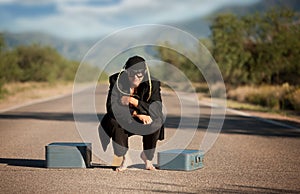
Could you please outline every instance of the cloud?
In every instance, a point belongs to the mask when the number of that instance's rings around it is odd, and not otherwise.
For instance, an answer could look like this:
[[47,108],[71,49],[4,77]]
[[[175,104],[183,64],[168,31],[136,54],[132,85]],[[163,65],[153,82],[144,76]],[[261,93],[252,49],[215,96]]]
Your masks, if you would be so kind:
[[[213,1],[209,0],[188,0],[184,1],[180,0],[145,0],[141,1],[137,0],[104,0],[100,1],[84,0],[41,0],[39,1],[31,0],[18,1],[20,8],[25,10],[34,7],[43,6],[44,9],[51,6],[55,10],[51,10],[44,14],[40,13],[39,17],[34,17],[25,14],[17,16],[6,13],[0,14],[0,17],[5,15],[5,18],[9,20],[0,24],[0,29],[16,31],[42,31],[66,38],[90,38],[99,37],[124,27],[135,25],[150,23],[155,23],[160,24],[186,20],[190,18],[203,16],[229,3],[233,4],[242,3],[250,3],[258,0],[251,0],[244,1],[234,0],[217,0]],[[3,5],[17,5],[17,0],[0,0],[0,7]],[[22,14],[22,9],[19,13]]]

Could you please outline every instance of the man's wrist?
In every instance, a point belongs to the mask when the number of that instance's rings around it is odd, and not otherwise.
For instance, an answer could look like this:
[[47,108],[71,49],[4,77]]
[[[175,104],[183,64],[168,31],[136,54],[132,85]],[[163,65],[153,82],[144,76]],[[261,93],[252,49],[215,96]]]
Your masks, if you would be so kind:
[[135,111],[133,111],[132,116],[135,117],[137,116],[137,112]]
[[130,97],[129,102],[131,104],[136,107],[137,107],[139,102],[138,101],[136,98],[132,97]]

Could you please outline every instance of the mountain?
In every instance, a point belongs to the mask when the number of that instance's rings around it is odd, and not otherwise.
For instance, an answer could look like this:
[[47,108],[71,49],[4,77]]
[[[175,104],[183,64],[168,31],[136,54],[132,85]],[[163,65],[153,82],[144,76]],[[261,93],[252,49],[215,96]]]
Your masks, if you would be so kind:
[[273,8],[287,8],[296,11],[300,11],[300,1],[298,0],[261,0],[259,2],[249,6],[231,6],[220,9],[215,12],[217,13],[221,13],[230,12],[239,15],[243,15],[250,14],[258,12],[264,12]]
[[218,15],[222,13],[231,13],[242,16],[243,15],[258,13],[265,12],[273,8],[286,8],[290,9],[294,11],[300,12],[300,1],[298,0],[262,0],[251,5],[239,6],[227,6],[219,9],[215,11],[211,14],[204,17],[195,18],[193,19],[177,23],[172,25],[186,31],[190,33],[196,37],[208,37],[210,34],[210,26],[213,19]]
[[4,32],[3,35],[6,45],[9,48],[13,48],[20,45],[27,45],[36,44],[44,46],[50,46],[54,48],[61,54],[67,58],[69,59],[76,60],[81,60],[84,56],[85,54],[91,47],[96,41],[97,40],[83,40],[75,41],[67,40],[53,36],[48,34],[37,32],[15,33]]
[[[264,12],[274,7],[286,7],[291,9],[295,11],[300,11],[300,1],[296,0],[262,0],[251,5],[243,6],[230,6],[222,8],[217,10],[213,13],[205,17],[201,17],[179,22],[168,24],[183,30],[193,35],[197,38],[207,38],[210,34],[210,26],[213,19],[217,15],[221,13],[229,12],[234,14],[241,15],[250,14],[258,12]],[[35,44],[46,45],[50,46],[56,49],[64,56],[69,59],[76,60],[81,60],[87,52],[95,43],[101,39],[101,36],[97,39],[91,40],[80,40],[76,41],[66,40],[47,34],[34,32],[22,33],[15,33],[3,32],[3,36],[8,47],[13,48],[19,45],[27,45],[35,43]],[[108,45],[112,47],[117,45],[121,43],[117,41],[116,45]]]

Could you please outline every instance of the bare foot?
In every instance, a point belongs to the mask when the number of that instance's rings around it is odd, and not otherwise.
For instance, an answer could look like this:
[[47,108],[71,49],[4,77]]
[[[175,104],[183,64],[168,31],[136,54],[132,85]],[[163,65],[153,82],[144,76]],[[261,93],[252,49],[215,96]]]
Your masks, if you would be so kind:
[[127,159],[124,155],[123,157],[123,160],[120,166],[121,167],[116,168],[117,173],[118,172],[121,172],[127,170],[127,166],[128,166],[127,162],[128,164]]
[[127,167],[121,166],[117,168],[116,169],[117,172],[121,172],[127,170]]
[[145,169],[148,170],[156,171],[158,169],[155,168],[150,160],[148,160],[144,152],[142,152],[140,156],[143,161],[144,161],[145,165]]

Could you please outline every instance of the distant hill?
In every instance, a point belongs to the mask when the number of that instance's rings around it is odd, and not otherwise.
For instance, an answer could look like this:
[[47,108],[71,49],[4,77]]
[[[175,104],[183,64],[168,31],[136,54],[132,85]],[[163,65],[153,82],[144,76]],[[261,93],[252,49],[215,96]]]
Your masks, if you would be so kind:
[[250,14],[258,12],[264,12],[270,9],[275,8],[288,8],[295,11],[300,11],[300,1],[298,0],[262,0],[255,4],[248,6],[231,6],[220,9],[216,11],[216,13],[220,13],[229,12],[239,15],[243,15]]
[[69,59],[75,60],[79,60],[83,58],[85,54],[90,48],[97,40],[84,40],[76,41],[66,40],[48,34],[36,32],[18,33],[13,33],[5,32],[3,34],[6,44],[9,48],[13,48],[20,45],[24,45],[37,44],[44,46],[50,46],[58,50],[58,52],[62,54],[64,56]]
[[[257,12],[264,12],[274,7],[286,7],[296,11],[300,11],[300,0],[261,0],[254,4],[246,6],[233,6],[225,7],[221,9],[217,10],[212,14],[205,17],[196,18],[176,23],[171,23],[170,25],[177,27],[192,34],[193,35],[198,38],[204,37],[208,37],[210,34],[210,25],[213,18],[217,15],[221,13],[228,12],[233,13],[239,15],[249,14]],[[81,60],[89,49],[98,41],[102,38],[100,36],[98,39],[90,40],[82,40],[76,41],[66,40],[47,34],[34,32],[22,33],[14,33],[4,32],[3,35],[7,45],[11,48],[15,47],[19,45],[27,45],[35,43],[42,45],[48,45],[55,48],[60,53],[64,56],[69,59],[76,60]]]
[[173,24],[171,24],[175,26],[192,34],[197,37],[206,37],[210,35],[210,24],[214,17],[222,13],[232,13],[238,15],[244,15],[257,13],[261,12],[265,12],[273,8],[288,8],[295,11],[300,11],[300,0],[262,0],[251,5],[243,6],[228,6],[217,10],[211,14],[205,17],[201,17]]

